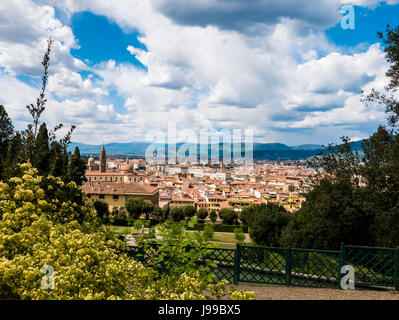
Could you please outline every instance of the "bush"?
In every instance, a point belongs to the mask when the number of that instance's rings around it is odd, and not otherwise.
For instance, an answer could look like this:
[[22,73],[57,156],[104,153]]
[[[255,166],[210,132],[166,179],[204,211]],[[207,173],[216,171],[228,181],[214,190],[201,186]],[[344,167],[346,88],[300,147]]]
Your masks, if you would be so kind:
[[[217,232],[228,232],[233,233],[237,227],[238,226],[230,225],[218,224],[214,224],[214,231]],[[201,231],[205,229],[204,228],[205,224],[203,223],[196,223],[193,228],[189,228],[189,229],[193,229],[197,231]],[[240,228],[244,233],[248,233],[248,227],[244,226],[241,226]]]
[[[160,274],[127,256],[124,243],[118,240],[114,233],[100,224],[91,203],[74,182],[66,184],[60,179],[49,176],[44,178],[37,175],[37,170],[32,168],[30,164],[23,164],[21,177],[11,178],[8,183],[0,182],[1,212],[0,227],[0,299],[49,300],[91,299],[100,300],[115,299],[119,300],[190,299],[205,299],[217,298],[231,294],[230,298],[253,298],[253,294],[235,292],[229,292],[225,282],[213,284],[200,276],[196,270],[187,269],[181,258],[185,253],[182,248],[176,257],[183,269],[176,269],[174,274]],[[54,288],[49,290],[42,286],[43,272],[45,266],[54,267]],[[61,201],[57,194],[65,195],[65,191],[81,195],[84,203],[77,206],[75,202],[69,200]],[[52,180],[51,188],[42,189],[41,184],[44,179]],[[191,264],[194,268],[197,256],[192,256]]]
[[113,225],[118,226],[129,226],[128,221],[126,218],[114,218],[114,220]]
[[244,243],[245,239],[245,236],[242,229],[240,228],[235,228],[234,231],[235,235],[235,239],[241,244]]
[[206,223],[208,224],[205,224],[203,229],[202,236],[205,241],[208,241],[213,239],[214,233],[214,224]]

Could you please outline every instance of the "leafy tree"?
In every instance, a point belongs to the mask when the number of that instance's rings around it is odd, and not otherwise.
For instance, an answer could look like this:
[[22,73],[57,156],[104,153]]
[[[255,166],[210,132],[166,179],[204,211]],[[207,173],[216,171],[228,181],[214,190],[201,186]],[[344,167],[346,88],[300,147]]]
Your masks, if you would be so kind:
[[120,211],[118,207],[114,206],[116,207],[113,207],[111,213],[114,218],[117,219],[123,220],[126,219],[126,216]]
[[[98,223],[93,207],[74,183],[65,184],[59,178],[37,176],[37,170],[24,163],[20,168],[20,176],[12,178],[6,183],[0,181],[0,191],[2,203],[0,210],[0,295],[0,299],[43,299],[47,300],[94,299],[138,299],[142,300],[167,299],[213,299],[223,297],[238,299],[253,299],[253,293],[245,293],[228,289],[226,281],[213,284],[203,280],[197,270],[183,269],[184,273],[160,274],[156,269],[145,267],[139,262],[126,255],[124,242],[118,240],[108,228]],[[41,287],[42,271],[44,266],[54,267],[54,288],[50,290]],[[81,193],[85,202],[78,206],[72,201],[64,201],[61,196],[63,191]],[[184,253],[181,249],[176,257],[184,258]],[[189,265],[195,265],[193,256]],[[84,212],[84,220],[80,218]],[[43,185],[43,179],[48,182]]]
[[179,222],[185,219],[185,213],[183,207],[179,206],[176,207],[173,207],[170,211],[170,215],[173,221],[175,222]]
[[290,218],[290,214],[282,207],[272,203],[264,204],[255,207],[255,212],[252,220],[250,226],[250,236],[252,241],[259,245],[272,246],[280,246],[280,240],[282,232],[284,228],[288,223]]
[[208,211],[204,208],[200,208],[197,212],[197,214],[196,212],[198,218],[200,221],[204,221],[208,215]]
[[250,206],[244,207],[240,213],[240,220],[244,226],[250,226],[256,210],[255,211],[255,206],[251,205]]
[[202,237],[205,241],[209,241],[213,239],[214,233],[214,224],[210,223],[206,223],[204,226],[203,232],[202,233]]
[[163,220],[163,210],[158,206],[154,206],[154,208],[152,212],[152,219],[153,219],[158,222],[162,222]]
[[97,213],[98,217],[103,218],[101,219],[108,217],[109,215],[109,207],[108,203],[102,200],[98,200],[94,201],[93,205]]
[[[79,186],[83,184],[83,182],[87,181],[86,176],[85,178],[86,165],[84,161],[81,157],[79,148],[76,145],[74,152],[74,153],[71,157],[68,167],[68,178],[70,181],[74,181]],[[60,156],[61,158],[62,160],[62,156]]]
[[188,205],[183,207],[184,215],[185,217],[189,219],[193,217],[196,213],[196,211],[195,207],[191,205]]
[[243,244],[245,240],[245,236],[243,232],[242,228],[236,228],[234,229],[235,239],[241,244]]
[[216,222],[217,218],[217,214],[215,210],[211,210],[210,215],[209,213],[210,220],[214,223]]
[[143,209],[145,205],[145,201],[141,198],[131,198],[127,200],[125,206],[127,211],[130,215],[131,217],[135,219],[139,219],[142,213],[144,213],[144,209]]
[[219,215],[222,220],[224,224],[235,225],[233,224],[238,224],[238,216],[236,212],[233,210],[224,208],[219,211]]
[[150,215],[154,210],[154,206],[151,202],[145,201],[144,202],[142,206],[142,211],[145,215],[145,219],[148,220],[150,216]]
[[166,205],[162,207],[162,212],[163,216],[162,221],[164,221],[168,220],[170,213],[170,209],[171,209],[169,205]]

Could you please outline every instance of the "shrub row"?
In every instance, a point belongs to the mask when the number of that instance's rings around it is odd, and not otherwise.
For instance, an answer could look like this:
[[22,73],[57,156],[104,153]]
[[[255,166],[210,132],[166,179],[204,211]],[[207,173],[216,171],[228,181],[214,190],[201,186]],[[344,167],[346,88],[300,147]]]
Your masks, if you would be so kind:
[[[134,226],[135,221],[140,219],[127,218],[109,218],[107,219],[103,219],[103,223],[106,224],[118,226]],[[240,228],[242,229],[244,233],[248,233],[248,228],[247,226],[237,225],[215,224],[214,225],[214,231],[217,232],[229,232],[234,233],[235,228]],[[204,223],[196,223],[193,228],[188,227],[188,229],[199,231],[203,231],[204,227]],[[157,220],[143,220],[141,218],[140,221],[147,221],[146,225],[153,226],[157,224]]]
[[[248,228],[247,226],[219,224],[214,224],[214,231],[217,232],[229,232],[234,233],[234,231],[236,228],[240,228],[242,229],[244,233],[248,233]],[[193,228],[189,228],[187,229],[192,229],[198,231],[203,231],[204,227],[204,223],[196,223]]]
[[117,226],[130,226],[128,227],[134,226],[135,221],[139,220],[141,221],[145,221],[145,225],[148,226],[152,226],[157,224],[158,223],[154,220],[132,219],[134,218],[110,218],[106,219],[103,219],[103,223],[105,224]]

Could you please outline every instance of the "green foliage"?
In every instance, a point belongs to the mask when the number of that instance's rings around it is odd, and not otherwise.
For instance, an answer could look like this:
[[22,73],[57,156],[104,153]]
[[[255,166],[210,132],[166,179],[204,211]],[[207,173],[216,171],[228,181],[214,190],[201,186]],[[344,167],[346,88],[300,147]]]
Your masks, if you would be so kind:
[[158,245],[155,249],[152,244],[152,240],[143,239],[139,244],[145,251],[152,250],[154,253],[151,260],[153,268],[161,275],[166,273],[172,276],[177,276],[183,273],[191,274],[195,272],[199,274],[200,280],[208,283],[212,282],[214,276],[209,273],[210,267],[216,266],[213,262],[208,260],[205,264],[199,264],[198,260],[205,257],[210,245],[207,241],[202,240],[201,235],[193,236],[193,232],[186,233],[186,223],[182,222],[175,222],[168,221],[155,227],[160,240],[157,240]]
[[213,223],[215,223],[217,219],[217,214],[215,210],[211,210],[211,213],[210,211],[209,217]]
[[31,160],[34,167],[37,168],[40,175],[48,175],[50,168],[50,155],[49,140],[49,136],[47,128],[45,123],[40,125],[40,126],[35,143],[34,148],[33,156]]
[[184,213],[183,207],[179,206],[175,207],[173,207],[170,211],[170,215],[173,221],[175,222],[179,222],[183,220],[184,220],[185,216],[185,211]]
[[93,205],[97,213],[97,216],[102,219],[108,217],[109,215],[109,207],[108,203],[102,200],[97,200],[95,201],[94,201]]
[[68,159],[68,153],[66,149],[66,146],[64,146],[60,143],[57,141],[52,141],[50,147],[50,174],[57,177],[61,177],[63,180],[68,181],[72,181],[67,177]]
[[244,207],[241,212],[240,215],[240,220],[244,226],[250,226],[251,223],[255,213],[255,206],[251,205],[250,206]]
[[141,214],[145,213],[147,219],[149,218],[149,214],[153,211],[154,207],[152,204],[148,202],[141,198],[131,198],[126,201],[126,206],[125,204],[126,209],[132,218],[136,219],[140,218]]
[[219,215],[225,225],[226,224],[233,225],[238,224],[238,217],[237,213],[233,210],[224,208],[219,211]]
[[[233,233],[236,227],[235,225],[216,224],[214,224],[214,231],[217,232],[224,232]],[[205,224],[203,223],[198,223],[193,226],[195,227],[191,228],[198,231],[202,231],[204,228]],[[241,226],[241,230],[242,229],[244,233],[248,233],[248,227],[244,226]]]
[[183,208],[184,216],[189,219],[193,217],[196,213],[196,211],[195,207],[191,205],[189,205],[181,207]]
[[0,177],[1,179],[4,175],[4,170],[5,172],[7,164],[6,157],[7,159],[7,154],[8,146],[12,139],[14,134],[14,128],[10,119],[3,105],[0,105]]
[[[43,177],[37,175],[37,170],[27,163],[20,167],[21,177],[13,177],[8,183],[0,182],[0,299],[44,299],[48,300],[91,299],[105,300],[110,299],[138,299],[142,300],[167,299],[212,299],[230,296],[237,299],[250,298],[254,296],[232,290],[228,291],[225,281],[213,285],[197,272],[180,272],[174,268],[175,275],[161,274],[156,270],[147,267],[127,256],[123,242],[118,240],[111,230],[99,224],[91,205],[86,198],[84,203],[79,205],[72,201],[60,199],[58,191],[65,190],[67,194],[82,192],[75,183],[64,184],[60,179],[49,176],[45,179],[52,182],[46,185],[53,188],[43,189]],[[54,289],[47,289],[41,286],[43,277],[42,268],[47,265],[54,268]],[[187,252],[187,257],[181,256],[189,264],[182,270],[196,270]],[[198,268],[199,273],[204,269]]]
[[[74,153],[71,157],[68,167],[68,179],[69,181],[73,181],[78,185],[80,186],[87,180],[85,176],[86,169],[86,165],[84,161],[81,157],[79,148],[76,145],[74,152]],[[62,160],[62,155],[61,158]]]
[[154,206],[151,202],[145,201],[144,202],[142,207],[142,211],[145,215],[145,219],[148,220],[150,215],[153,211],[154,210]]
[[213,239],[214,233],[214,224],[210,223],[206,223],[204,226],[203,232],[202,233],[202,237],[205,241],[209,241]]
[[259,245],[272,246],[279,246],[282,232],[288,223],[290,218],[290,214],[282,207],[275,204],[270,203],[268,204],[263,204],[258,206],[254,206],[254,211],[252,219],[251,217],[250,229],[249,233],[252,241]]
[[159,206],[155,206],[153,210],[151,218],[157,222],[163,222],[164,220],[163,211]]
[[243,232],[242,228],[236,228],[234,229],[235,239],[241,244],[243,244],[245,240],[245,236]]
[[200,208],[197,212],[197,216],[199,220],[200,219],[202,221],[204,221],[208,215],[208,211],[204,208]]
[[166,205],[162,207],[162,212],[163,218],[162,216],[162,221],[164,221],[168,220],[170,213],[171,208],[170,207],[169,205]]

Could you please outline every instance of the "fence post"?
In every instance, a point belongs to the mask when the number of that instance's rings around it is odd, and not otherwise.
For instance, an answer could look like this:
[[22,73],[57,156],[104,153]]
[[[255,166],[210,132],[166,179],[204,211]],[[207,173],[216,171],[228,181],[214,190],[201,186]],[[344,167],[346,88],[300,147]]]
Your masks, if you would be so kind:
[[341,284],[342,275],[341,273],[341,269],[345,264],[345,247],[344,243],[341,242],[340,247],[339,259],[338,274],[338,285],[339,289],[342,289]]
[[399,291],[399,247],[397,247],[394,252],[394,282],[395,290],[398,291]]
[[239,281],[240,265],[240,245],[241,244],[237,243],[236,247],[234,263],[234,284],[237,285]]
[[287,286],[290,286],[291,284],[291,279],[292,261],[292,250],[290,247],[286,249],[285,262],[285,281]]

